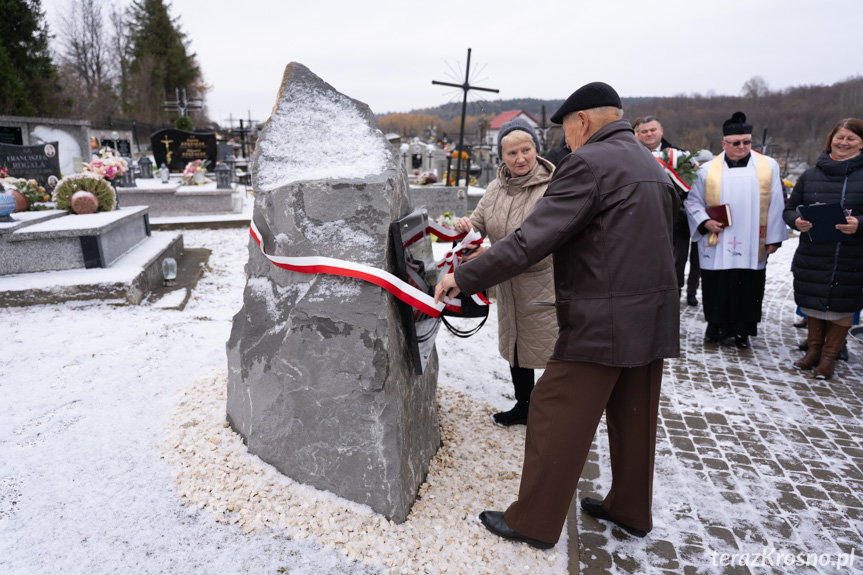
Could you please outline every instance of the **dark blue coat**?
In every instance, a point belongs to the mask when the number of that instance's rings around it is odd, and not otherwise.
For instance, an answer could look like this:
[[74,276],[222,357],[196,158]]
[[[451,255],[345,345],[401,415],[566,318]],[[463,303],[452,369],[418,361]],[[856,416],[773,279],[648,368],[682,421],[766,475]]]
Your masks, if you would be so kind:
[[826,151],[819,156],[815,167],[805,171],[796,184],[787,202],[783,217],[785,221],[792,229],[796,229],[795,221],[799,215],[796,211],[797,206],[818,203],[842,203],[858,220],[858,228],[855,234],[841,243],[812,243],[806,233],[801,234],[798,247],[793,260],[795,302],[802,307],[823,311],[854,312],[863,309],[863,154],[845,161],[834,161]]

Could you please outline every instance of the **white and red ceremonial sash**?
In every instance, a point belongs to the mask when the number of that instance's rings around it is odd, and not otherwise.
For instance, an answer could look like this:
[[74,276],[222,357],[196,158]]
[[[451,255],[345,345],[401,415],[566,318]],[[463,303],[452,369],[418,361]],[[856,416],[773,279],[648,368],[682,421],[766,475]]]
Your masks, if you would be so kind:
[[[266,253],[259,230],[252,219],[250,227],[250,234],[259,246],[262,254],[273,264],[283,269],[308,274],[316,274],[321,273],[361,279],[374,284],[388,291],[401,301],[436,319],[446,305],[460,311],[461,305],[457,299],[444,298],[444,302],[435,303],[433,297],[390,273],[374,267],[334,258],[315,256],[290,257],[286,256],[272,256]],[[430,220],[428,227],[432,233],[443,239],[456,239],[466,236]],[[473,296],[476,302],[488,306],[488,300],[482,297]],[[412,241],[417,241],[422,235],[424,230],[419,230],[419,236],[415,237],[411,236]]]
[[679,151],[673,148],[667,148],[669,153],[669,161],[667,163],[657,156],[656,157],[657,160],[675,184],[684,191],[689,192],[691,187],[684,182],[674,168],[677,163],[679,155]]

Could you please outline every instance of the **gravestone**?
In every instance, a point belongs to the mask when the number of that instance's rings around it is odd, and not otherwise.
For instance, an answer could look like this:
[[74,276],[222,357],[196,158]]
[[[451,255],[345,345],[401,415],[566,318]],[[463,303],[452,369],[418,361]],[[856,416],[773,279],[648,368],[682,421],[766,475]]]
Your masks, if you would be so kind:
[[61,175],[57,141],[38,145],[22,146],[10,144],[0,144],[0,166],[7,169],[10,177],[34,179],[42,186],[51,191]]
[[15,126],[0,126],[0,143],[4,144],[23,145],[23,137],[22,128]]
[[192,132],[174,129],[163,129],[150,134],[151,143],[156,166],[166,164],[171,172],[182,172],[189,162],[197,160],[209,160],[210,164],[209,169],[214,168],[217,157],[217,144],[215,132]]
[[106,139],[102,139],[100,145],[103,147],[108,147],[114,149],[119,153],[121,157],[129,159],[133,158],[132,153],[131,142],[127,139],[120,139],[116,140]]
[[[363,280],[326,274],[303,274],[276,267],[250,238],[243,307],[235,316],[227,345],[228,379],[227,419],[243,438],[249,451],[296,480],[366,505],[396,522],[405,521],[440,441],[436,403],[437,355],[432,351],[423,375],[416,375],[397,299],[379,287]],[[389,224],[412,211],[400,156],[379,132],[370,107],[338,92],[299,63],[287,65],[275,108],[261,134],[254,159],[255,206],[252,219],[270,256],[322,256],[363,264],[395,273],[396,265]]]
[[233,154],[233,148],[232,144],[228,143],[218,143],[217,148],[217,161],[221,162]]

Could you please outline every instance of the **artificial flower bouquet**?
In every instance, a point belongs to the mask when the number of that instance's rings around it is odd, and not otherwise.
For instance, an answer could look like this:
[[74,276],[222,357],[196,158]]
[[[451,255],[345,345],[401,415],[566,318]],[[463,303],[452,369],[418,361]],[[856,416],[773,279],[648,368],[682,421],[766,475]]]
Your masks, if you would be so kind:
[[109,181],[113,181],[116,177],[123,176],[129,169],[126,159],[119,155],[117,151],[108,147],[104,147],[99,150],[90,163],[84,163],[85,172],[93,173]]

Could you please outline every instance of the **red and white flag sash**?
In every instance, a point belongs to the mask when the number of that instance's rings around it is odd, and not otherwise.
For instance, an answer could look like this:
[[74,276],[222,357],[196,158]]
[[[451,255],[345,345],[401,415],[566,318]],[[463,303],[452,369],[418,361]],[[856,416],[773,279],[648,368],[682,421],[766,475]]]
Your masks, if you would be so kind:
[[[445,297],[443,302],[435,303],[432,296],[407,283],[390,273],[374,267],[334,258],[315,256],[289,257],[285,256],[272,256],[266,253],[259,230],[252,219],[250,227],[250,233],[255,242],[259,245],[261,252],[271,263],[283,269],[308,274],[316,274],[320,273],[361,279],[374,284],[388,291],[398,299],[432,317],[438,318],[445,306],[461,310],[460,300]],[[429,220],[429,230],[442,239],[457,239],[466,236]],[[486,298],[474,295],[474,300],[483,305],[490,304]],[[421,237],[424,230],[419,230],[419,236],[412,239],[416,241]],[[445,265],[445,257],[438,266]],[[470,242],[461,242],[466,245]],[[473,232],[478,238],[478,233]],[[412,242],[406,242],[407,246]]]
[[683,190],[689,193],[691,187],[684,182],[674,168],[676,165],[678,158],[678,151],[672,148],[669,148],[669,159],[668,163],[664,162],[660,157],[655,158],[658,161],[675,184]]

